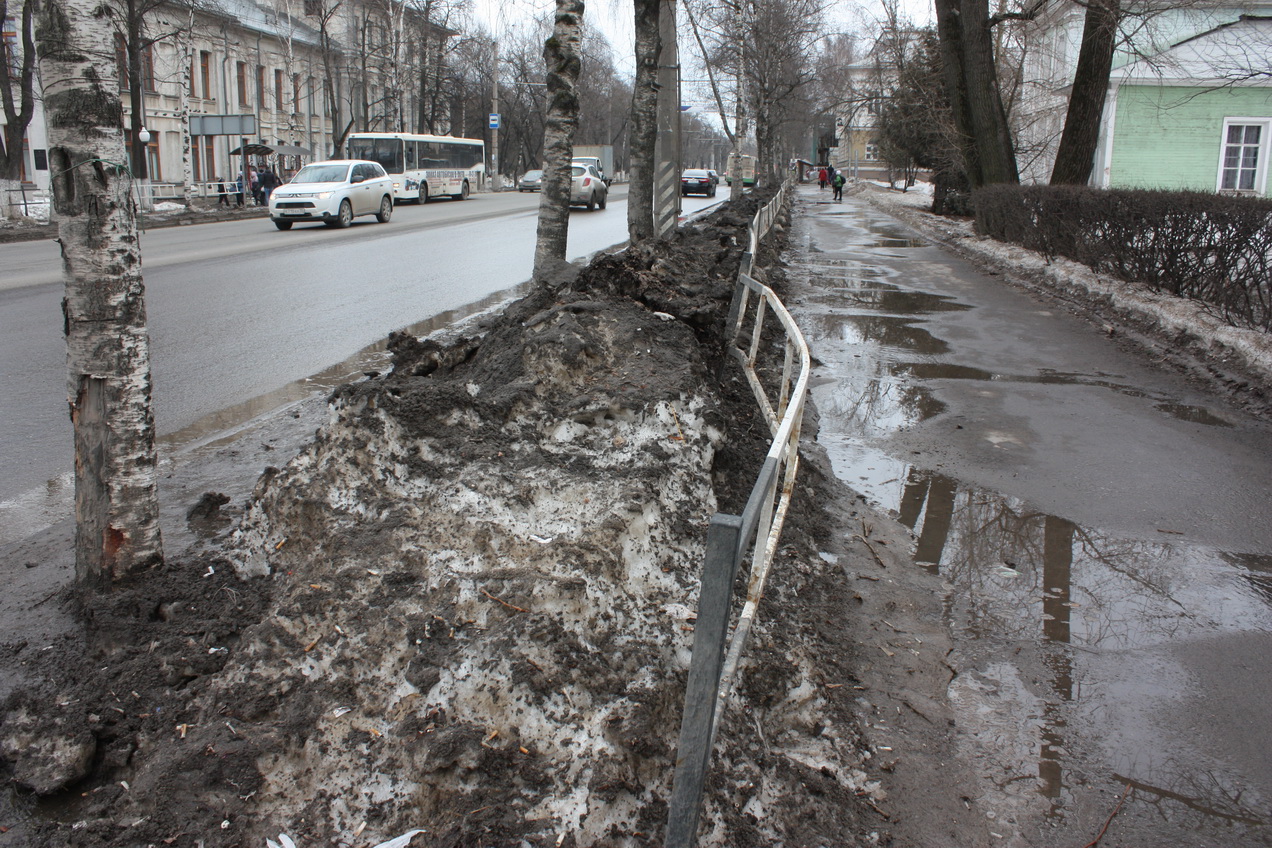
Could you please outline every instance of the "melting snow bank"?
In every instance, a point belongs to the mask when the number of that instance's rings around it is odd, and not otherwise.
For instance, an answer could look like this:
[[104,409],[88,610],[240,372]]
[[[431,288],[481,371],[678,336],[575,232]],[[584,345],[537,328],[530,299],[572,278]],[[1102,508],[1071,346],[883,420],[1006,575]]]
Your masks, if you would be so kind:
[[463,340],[449,348],[398,337],[392,374],[343,391],[315,445],[264,484],[239,534],[236,566],[245,573],[285,575],[287,585],[272,616],[222,683],[226,695],[242,687],[276,694],[261,707],[282,717],[282,744],[264,756],[256,814],[283,827],[305,821],[309,844],[335,844],[379,812],[390,830],[420,823],[443,832],[472,815],[506,835],[573,834],[579,844],[595,844],[608,833],[657,830],[655,798],[662,793],[691,637],[686,619],[694,598],[704,527],[716,505],[709,483],[713,452],[722,435],[714,399],[701,389],[705,371],[687,325],[659,320],[640,305],[539,299],[480,342]]
[[1085,266],[1062,257],[1049,262],[1040,254],[1015,245],[975,236],[971,222],[942,218],[925,211],[930,205],[930,194],[919,192],[896,193],[870,186],[861,196],[968,258],[993,267],[1016,280],[1059,296],[1103,323],[1105,332],[1131,334],[1132,340],[1185,371],[1206,377],[1255,411],[1272,411],[1272,334],[1229,325],[1198,302],[1162,293],[1097,273]]
[[[666,821],[707,522],[716,508],[739,512],[768,445],[768,433],[741,374],[720,379],[722,328],[754,199],[655,244],[606,258],[517,302],[466,337],[392,339],[393,370],[335,392],[327,422],[294,460],[263,475],[238,524],[196,555],[107,593],[78,595],[86,629],[47,652],[16,648],[39,682],[12,699],[0,743],[17,782],[59,799],[57,810],[25,823],[33,844],[68,846],[203,845],[373,846],[417,829],[410,846],[660,846]],[[702,845],[867,844],[881,794],[867,777],[851,705],[856,692],[842,621],[853,599],[837,566],[819,556],[814,536],[826,534],[824,477],[807,462],[732,705],[721,728],[702,824]]]

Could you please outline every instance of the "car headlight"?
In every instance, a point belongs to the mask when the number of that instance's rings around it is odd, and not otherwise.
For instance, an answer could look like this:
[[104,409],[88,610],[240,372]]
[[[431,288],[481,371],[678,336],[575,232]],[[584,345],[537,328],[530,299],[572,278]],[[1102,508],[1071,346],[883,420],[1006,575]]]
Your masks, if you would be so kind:
[[325,200],[331,197],[333,193],[332,191],[327,191],[323,192],[318,192],[313,195],[316,199]]

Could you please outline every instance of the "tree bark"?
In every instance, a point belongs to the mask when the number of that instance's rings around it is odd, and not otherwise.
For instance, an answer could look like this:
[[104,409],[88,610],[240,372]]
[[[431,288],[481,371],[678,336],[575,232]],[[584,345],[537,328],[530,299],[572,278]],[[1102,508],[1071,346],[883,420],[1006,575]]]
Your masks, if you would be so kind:
[[1086,185],[1090,180],[1111,73],[1120,14],[1119,0],[1095,0],[1087,7],[1081,46],[1069,99],[1065,123],[1050,181],[1054,184]]
[[577,85],[581,69],[581,29],[584,10],[583,0],[557,0],[553,35],[546,40],[543,51],[549,100],[544,143],[544,175],[542,183],[533,278],[543,284],[554,267],[566,261],[571,183],[571,163],[574,137],[578,124],[579,99]]
[[945,83],[968,179],[973,188],[994,183],[1015,183],[1019,181],[1014,149],[995,69],[994,49],[986,0],[934,0],[944,69]]
[[162,560],[156,485],[156,461],[148,342],[136,214],[122,134],[122,113],[109,19],[100,15],[98,0],[45,0],[40,11],[37,37],[49,136],[50,170],[62,252],[65,284],[63,307],[67,348],[69,405],[74,430],[76,495],[76,574],[81,581],[115,580]]
[[654,178],[657,129],[657,96],[656,79],[661,49],[661,40],[659,31],[661,0],[634,0],[635,14],[635,50],[636,74],[633,89],[630,136],[630,179],[628,199],[628,229],[630,242],[635,243],[654,236]]
[[193,81],[194,33],[195,18],[193,5],[191,6],[186,29],[181,33],[183,64],[179,103],[179,110],[181,125],[183,187],[183,202],[187,209],[191,207],[194,194],[193,187],[194,181],[190,116],[190,100]]

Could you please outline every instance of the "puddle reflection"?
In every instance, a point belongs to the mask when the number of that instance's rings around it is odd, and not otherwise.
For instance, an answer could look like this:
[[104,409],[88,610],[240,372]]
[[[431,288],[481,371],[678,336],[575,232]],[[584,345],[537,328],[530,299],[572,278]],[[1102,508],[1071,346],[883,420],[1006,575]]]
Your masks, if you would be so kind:
[[957,696],[981,713],[976,720],[1004,734],[1021,733],[1019,711],[1003,708],[1003,693],[1036,662],[1037,680],[1023,688],[1033,700],[1031,724],[1037,762],[1031,786],[1049,803],[1046,816],[1064,816],[1071,802],[1068,770],[1074,747],[1095,736],[1113,740],[1114,753],[1105,755],[1128,775],[1117,781],[1183,806],[1163,806],[1159,812],[1170,820],[1196,815],[1261,826],[1269,822],[1245,776],[1218,768],[1199,768],[1206,756],[1151,724],[1128,729],[1107,717],[1119,711],[1148,710],[1144,703],[1175,701],[1187,690],[1158,692],[1158,663],[1172,662],[1174,645],[1223,635],[1272,630],[1272,556],[1213,550],[1179,543],[1121,539],[1030,508],[1028,504],[962,485],[945,475],[910,467],[899,481],[872,494],[916,534],[914,561],[952,584],[947,603],[948,619],[970,655],[1010,653],[1012,660],[983,665],[972,683],[961,683]]

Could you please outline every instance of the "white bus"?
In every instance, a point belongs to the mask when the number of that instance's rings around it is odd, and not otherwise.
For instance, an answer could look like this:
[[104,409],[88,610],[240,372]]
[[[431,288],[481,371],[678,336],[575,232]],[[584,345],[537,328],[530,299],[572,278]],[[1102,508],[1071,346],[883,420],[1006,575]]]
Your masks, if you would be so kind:
[[484,172],[484,142],[480,139],[398,133],[357,133],[349,136],[346,145],[348,158],[370,160],[379,163],[392,178],[395,203],[410,199],[423,204],[441,195],[464,201],[469,195],[471,183]]

